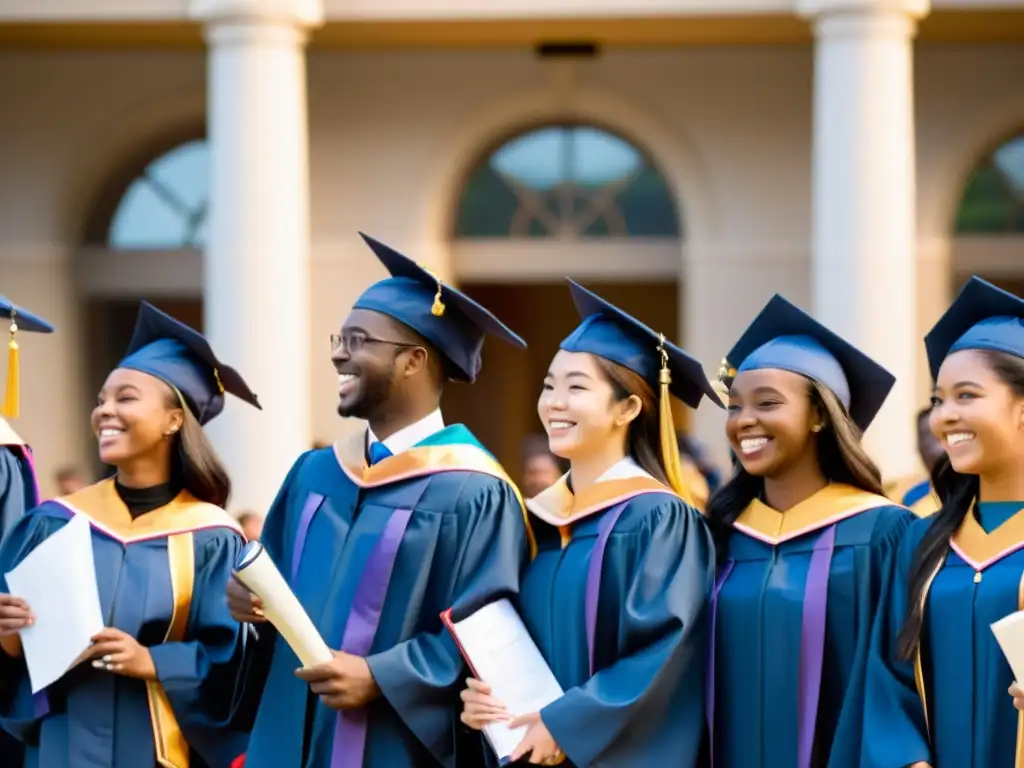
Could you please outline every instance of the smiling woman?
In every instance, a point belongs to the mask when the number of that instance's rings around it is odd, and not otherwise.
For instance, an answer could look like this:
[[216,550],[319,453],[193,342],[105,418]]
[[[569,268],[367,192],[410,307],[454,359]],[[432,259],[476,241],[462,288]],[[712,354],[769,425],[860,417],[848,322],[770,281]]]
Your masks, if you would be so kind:
[[895,380],[877,363],[778,295],[770,301],[731,350],[720,374],[730,390],[726,433],[740,464],[733,479],[711,497],[706,513],[716,535],[719,559],[712,612],[712,685],[717,706],[708,713],[716,766],[754,768],[858,765],[860,734],[860,687],[849,682],[867,650],[871,622],[857,619],[872,616],[892,551],[912,516],[883,497],[879,472],[860,444],[861,431],[872,422]]
[[[924,340],[935,385],[929,424],[947,452],[933,470],[933,482],[943,506],[933,519],[921,520],[909,529],[900,547],[893,576],[880,608],[867,671],[863,765],[868,767],[957,765],[967,768],[1010,768],[1024,761],[1024,717],[1014,709],[1006,691],[1014,677],[990,629],[991,624],[1024,608],[1024,349],[1024,301],[976,277],[968,284]],[[962,713],[974,713],[966,722]]]
[[[561,343],[544,380],[537,407],[553,454],[570,460],[570,473],[527,502],[537,535],[538,553],[524,573],[518,611],[566,694],[536,713],[521,713],[514,723],[529,726],[511,761],[574,766],[670,764],[686,768],[699,765],[703,726],[705,624],[702,618],[713,580],[713,550],[710,536],[682,478],[668,398],[675,396],[694,409],[705,397],[721,405],[698,360],[611,303],[570,280],[570,289],[582,322]],[[464,693],[463,722],[477,730],[507,714],[481,681],[471,681]]]
[[210,768],[221,768],[244,749],[244,735],[223,727],[231,712],[229,699],[244,647],[240,626],[230,617],[222,598],[242,537],[237,524],[223,509],[231,490],[228,478],[201,428],[222,411],[227,392],[258,408],[258,401],[235,370],[220,362],[201,335],[144,302],[127,355],[104,382],[91,421],[102,460],[117,469],[115,477],[36,507],[17,524],[0,546],[0,573],[6,573],[76,514],[90,521],[101,608],[108,626],[95,636],[78,664],[47,689],[33,695],[21,652],[19,632],[31,619],[31,607],[9,593],[5,582],[0,581],[0,647],[6,658],[0,670],[15,694],[0,702],[0,725],[26,743],[28,763],[46,768],[68,765],[68,754],[88,754],[95,768],[138,768],[159,765],[186,765],[201,758]]

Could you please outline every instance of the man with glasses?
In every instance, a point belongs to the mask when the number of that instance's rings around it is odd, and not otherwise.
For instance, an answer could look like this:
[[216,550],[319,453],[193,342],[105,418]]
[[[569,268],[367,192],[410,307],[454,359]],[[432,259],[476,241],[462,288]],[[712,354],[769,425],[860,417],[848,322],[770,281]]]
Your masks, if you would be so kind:
[[306,670],[263,617],[259,601],[236,582],[229,587],[228,599],[236,619],[255,624],[259,635],[253,668],[244,683],[248,700],[260,698],[245,768],[386,768],[454,764],[463,661],[438,614],[452,607],[456,619],[492,601],[518,592],[520,570],[533,544],[518,491],[497,462],[463,425],[445,425],[438,405],[446,381],[473,382],[479,371],[485,334],[524,348],[526,344],[487,310],[389,247],[363,234],[364,239],[392,275],[368,288],[355,304],[339,334],[331,338],[332,359],[339,376],[339,415],[367,420],[368,430],[336,446],[306,453],[295,463],[265,521],[262,542],[335,654],[332,662]]

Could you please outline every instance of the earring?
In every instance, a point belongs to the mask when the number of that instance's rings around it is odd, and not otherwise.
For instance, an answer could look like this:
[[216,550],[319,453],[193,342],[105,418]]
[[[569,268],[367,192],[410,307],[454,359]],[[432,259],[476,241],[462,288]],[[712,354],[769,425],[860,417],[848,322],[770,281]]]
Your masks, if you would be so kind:
[[818,433],[822,431],[823,426],[819,424],[812,426],[811,431],[815,433]]

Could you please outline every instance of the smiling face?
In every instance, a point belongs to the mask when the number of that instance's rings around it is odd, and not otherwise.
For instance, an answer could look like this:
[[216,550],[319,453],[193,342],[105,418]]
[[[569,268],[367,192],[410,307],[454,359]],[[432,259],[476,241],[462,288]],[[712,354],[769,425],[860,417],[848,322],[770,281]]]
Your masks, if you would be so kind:
[[148,374],[129,369],[119,368],[110,373],[99,394],[97,404],[92,413],[91,426],[98,440],[100,459],[106,464],[118,467],[141,457],[169,451],[169,436],[175,434],[182,426],[184,415],[171,388],[164,382]]
[[1024,449],[1024,401],[994,369],[991,354],[973,350],[962,350],[949,355],[941,365],[933,394],[933,406],[930,419],[931,429],[944,448],[955,471],[962,474],[983,475],[999,472],[1004,467],[1014,468],[1019,465],[1019,457]]
[[380,412],[391,396],[395,385],[397,366],[400,355],[419,346],[412,342],[404,326],[386,315],[372,311],[355,309],[349,314],[338,338],[341,342],[332,349],[332,360],[339,377],[339,396],[338,413],[344,417],[371,419]]
[[746,472],[755,476],[772,478],[781,476],[798,463],[816,452],[816,442],[812,428],[821,424],[822,417],[812,405],[809,380],[801,375],[776,369],[743,371],[737,375],[730,390],[726,433],[732,448]]
[[547,433],[551,452],[568,460],[605,451],[610,443],[624,445],[630,422],[640,414],[639,398],[633,397],[620,398],[593,355],[586,353],[575,353],[559,350],[549,368],[538,403],[538,414]]

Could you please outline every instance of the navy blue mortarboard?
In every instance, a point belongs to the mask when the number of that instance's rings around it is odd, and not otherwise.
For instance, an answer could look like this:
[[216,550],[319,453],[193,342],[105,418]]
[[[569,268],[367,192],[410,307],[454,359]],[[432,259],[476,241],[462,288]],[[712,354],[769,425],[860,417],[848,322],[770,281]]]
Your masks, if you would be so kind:
[[696,408],[702,397],[706,396],[717,405],[723,405],[699,361],[629,314],[569,278],[571,294],[583,321],[559,346],[565,351],[590,353],[619,364],[639,375],[657,391],[662,363],[661,349],[665,352],[671,379],[670,392],[692,408]]
[[829,388],[846,409],[853,421],[863,430],[867,428],[879,411],[895,382],[894,376],[862,352],[777,293],[753,321],[729,353],[719,375],[732,376],[747,370],[776,369],[800,374]]
[[970,279],[944,314],[924,338],[931,374],[934,380],[943,361],[950,353],[967,349],[978,349],[999,351],[1024,358],[1024,300],[976,276]]
[[224,407],[224,393],[230,393],[258,409],[262,410],[257,398],[237,371],[218,360],[205,336],[144,301],[141,305],[135,329],[126,355],[118,367],[136,370],[152,375],[173,387],[199,422],[204,425],[221,413]]
[[474,382],[481,368],[481,353],[486,334],[490,334],[518,347],[525,348],[527,343],[489,311],[469,297],[441,281],[414,261],[366,234],[359,233],[392,276],[373,284],[356,301],[353,308],[373,311],[389,316],[414,330],[432,344],[445,359],[449,377],[457,381]]
[[52,333],[55,329],[49,322],[21,307],[16,305],[4,296],[0,296],[0,317],[10,319],[10,328],[7,387],[2,412],[5,417],[16,418],[20,410],[20,365],[19,346],[15,336],[17,331],[44,333]]
[[0,296],[0,317],[9,319],[18,326],[13,330],[42,333],[52,333],[55,329],[49,322],[21,307],[16,305],[4,296]]

